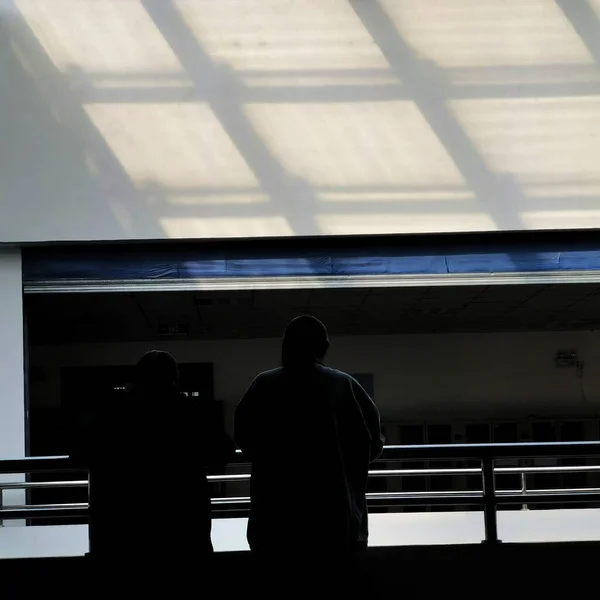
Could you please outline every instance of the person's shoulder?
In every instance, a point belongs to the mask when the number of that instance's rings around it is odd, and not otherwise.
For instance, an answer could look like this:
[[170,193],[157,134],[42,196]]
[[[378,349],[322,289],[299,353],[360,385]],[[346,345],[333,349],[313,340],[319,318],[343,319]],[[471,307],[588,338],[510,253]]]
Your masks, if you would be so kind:
[[348,374],[343,371],[330,367],[320,364],[318,368],[323,375],[329,378],[338,380],[339,381],[344,381],[350,383],[356,383],[356,380],[352,376]]
[[276,380],[283,376],[283,370],[282,366],[277,368],[268,370],[262,372],[255,377],[255,382],[264,382]]

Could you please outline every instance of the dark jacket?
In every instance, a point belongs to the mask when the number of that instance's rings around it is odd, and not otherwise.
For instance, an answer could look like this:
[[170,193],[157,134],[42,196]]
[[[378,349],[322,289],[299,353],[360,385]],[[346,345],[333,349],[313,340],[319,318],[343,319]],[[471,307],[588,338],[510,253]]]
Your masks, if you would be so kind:
[[315,363],[300,369],[281,368],[263,373],[256,378],[237,407],[235,418],[235,441],[252,463],[251,508],[248,530],[248,540],[252,550],[311,547],[352,549],[368,541],[368,518],[365,498],[369,465],[382,451],[384,439],[381,433],[379,412],[372,400],[356,380],[342,372]]
[[118,407],[106,410],[100,415],[78,449],[74,458],[90,467],[91,526],[90,537],[92,554],[100,556],[125,554],[192,553],[211,553],[211,508],[207,469],[214,466],[223,466],[234,456],[235,446],[225,433],[207,421],[201,406],[182,395],[175,394],[157,403],[132,395]]

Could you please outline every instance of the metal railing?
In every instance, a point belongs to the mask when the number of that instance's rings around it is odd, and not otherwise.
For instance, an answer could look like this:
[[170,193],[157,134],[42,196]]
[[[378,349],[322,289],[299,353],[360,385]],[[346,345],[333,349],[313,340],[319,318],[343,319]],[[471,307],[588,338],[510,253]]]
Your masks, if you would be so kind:
[[[450,491],[380,492],[367,493],[367,499],[370,506],[390,507],[403,506],[481,506],[484,512],[485,542],[491,544],[498,543],[497,508],[503,505],[523,505],[547,503],[562,504],[587,502],[600,504],[600,488],[527,489],[527,474],[600,473],[600,465],[495,467],[496,460],[510,458],[527,459],[531,458],[600,457],[600,442],[559,442],[555,443],[543,443],[401,446],[386,446],[378,462],[386,463],[435,460],[478,461],[481,466],[460,468],[374,469],[369,472],[370,477],[404,477],[449,475],[454,476],[482,476],[481,490]],[[2,490],[14,489],[83,488],[88,486],[88,480],[80,479],[70,481],[18,482],[0,483],[0,524],[3,519],[16,519],[84,517],[89,513],[89,503],[2,506]],[[79,472],[88,470],[66,456],[0,460],[0,474]],[[235,510],[245,507],[251,502],[248,496],[212,498],[212,504],[221,511],[226,507]],[[521,488],[512,490],[497,490],[495,479],[496,475],[521,475]],[[209,475],[209,481],[223,483],[249,482],[251,474],[243,474]],[[237,464],[244,464],[243,456],[238,451]]]

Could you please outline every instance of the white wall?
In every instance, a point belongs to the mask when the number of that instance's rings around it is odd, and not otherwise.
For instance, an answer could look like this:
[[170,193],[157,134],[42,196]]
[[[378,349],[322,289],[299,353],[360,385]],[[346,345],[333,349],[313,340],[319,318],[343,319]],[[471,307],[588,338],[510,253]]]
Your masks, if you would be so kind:
[[[19,250],[14,249],[0,248],[0,458],[20,458],[25,456],[25,424],[24,349],[24,321],[23,316],[21,255]],[[3,493],[0,489],[0,497],[6,505],[24,505],[25,493],[20,490],[8,490]],[[24,479],[19,475],[4,475],[0,474],[0,481],[20,481]]]
[[[464,418],[517,418],[530,416],[591,416],[600,412],[600,332],[554,332],[537,333],[390,336],[333,338],[328,364],[353,373],[373,373],[375,380],[375,395],[385,420]],[[229,425],[235,406],[254,376],[260,371],[278,365],[280,340],[278,339],[200,342],[184,342],[156,345],[172,352],[180,362],[210,362],[214,364],[215,390],[216,398],[225,401]],[[82,346],[33,347],[30,353],[31,364],[44,370],[44,381],[30,388],[31,402],[37,406],[59,403],[59,368],[70,366],[133,364],[152,344],[95,345]],[[554,362],[556,352],[563,349],[576,349],[585,365],[581,380],[574,369],[556,369]]]
[[583,228],[600,228],[600,49],[600,0],[447,0],[425,3],[421,0],[289,0],[93,0],[0,0],[0,76],[0,241],[90,240],[275,236]]

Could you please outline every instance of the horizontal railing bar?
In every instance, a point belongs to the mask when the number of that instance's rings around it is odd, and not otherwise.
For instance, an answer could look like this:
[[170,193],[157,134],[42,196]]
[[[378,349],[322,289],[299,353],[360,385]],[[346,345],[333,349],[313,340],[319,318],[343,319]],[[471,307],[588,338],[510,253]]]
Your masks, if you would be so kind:
[[[581,456],[600,456],[600,442],[557,442],[531,443],[500,444],[455,444],[411,446],[403,445],[393,445],[385,446],[380,461],[407,460],[435,460],[456,459],[507,458]],[[86,470],[83,466],[67,456],[56,456],[54,457],[33,457],[16,459],[0,460],[0,473],[16,473],[44,471],[53,471]],[[237,449],[236,458],[243,458],[241,452]]]
[[414,476],[419,476],[454,475],[462,475],[481,474],[481,468],[473,467],[475,468],[438,469],[393,469],[375,470],[369,471],[369,476],[374,477]]
[[535,489],[523,491],[524,490],[496,490],[496,496],[514,496],[516,495],[525,497],[531,495],[544,495],[546,496],[564,494],[570,494],[574,495],[581,494],[600,494],[600,488],[550,488],[546,489]]
[[497,467],[493,470],[499,474],[540,474],[547,473],[551,474],[566,473],[589,473],[600,472],[600,465],[583,465],[581,466],[565,466],[531,467]]
[[[483,493],[480,491],[441,491],[437,492],[396,492],[366,493],[367,500],[417,498],[423,499],[444,498],[472,498],[483,497]],[[210,501],[215,505],[224,504],[229,504],[250,503],[250,497],[232,497],[214,498]]]
[[[477,475],[481,474],[481,468],[474,467],[472,468],[425,469],[395,469],[369,470],[369,477],[420,476],[440,476]],[[544,473],[567,473],[590,472],[588,473],[600,472],[600,466],[585,466],[537,467],[497,467],[493,470],[498,474]],[[209,476],[208,480],[214,482],[250,481],[250,474],[236,474],[234,475],[223,475]]]
[[89,503],[66,503],[62,504],[54,504],[20,505],[4,505],[3,510],[21,510],[28,511],[45,510],[68,509],[76,508],[78,509],[85,508],[89,508]]
[[222,497],[220,498],[211,498],[211,504],[214,505],[238,504],[250,504],[250,497]]
[[81,508],[66,508],[60,507],[42,508],[34,510],[28,509],[0,509],[0,519],[5,520],[43,519],[50,518],[58,518],[87,517],[90,509],[86,506]]
[[[419,476],[443,476],[476,475],[481,474],[481,468],[472,468],[442,469],[395,469],[373,470],[369,471],[369,476],[374,477]],[[497,474],[524,474],[593,473],[600,472],[600,465],[578,466],[525,467],[496,467],[493,471]],[[83,488],[88,486],[88,480],[76,480],[74,481],[20,482],[0,483],[0,490],[17,489],[75,488]],[[251,474],[229,474],[227,475],[212,475],[207,477],[210,482],[238,482],[251,480]]]
[[250,481],[251,477],[251,474],[240,474],[218,475],[211,475],[207,476],[208,482],[227,482],[246,481]]
[[[444,495],[434,496],[430,494],[422,495],[418,492],[413,494],[408,493],[404,496],[400,497],[394,496],[381,496],[375,495],[372,497],[367,496],[367,501],[371,503],[375,502],[380,506],[382,502],[393,503],[389,506],[407,506],[425,504],[444,504],[452,506],[483,504],[483,496],[469,493],[470,492],[453,495]],[[241,505],[246,506],[250,506],[250,498],[244,497],[238,498],[212,498],[211,505],[216,506]]]
[[368,500],[368,507],[399,508],[417,506],[447,506],[451,507],[466,506],[480,506],[484,504],[483,498],[475,496],[446,497],[442,496],[438,497],[425,497],[416,496],[412,497],[405,497],[400,500],[391,498],[373,499]]
[[[483,490],[466,491],[402,492],[367,493],[367,501],[382,506],[398,507],[416,505],[479,505],[484,503]],[[600,488],[573,488],[571,489],[546,489],[523,492],[519,490],[497,490],[497,504],[575,503],[585,501],[600,501]],[[0,510],[0,519],[11,520],[62,517],[83,517],[88,515],[89,503],[71,503],[69,504],[23,505],[6,507]],[[250,505],[250,497],[224,497],[211,499],[212,506]]]
[[21,489],[35,489],[58,488],[83,488],[89,485],[89,480],[77,480],[75,481],[61,481],[39,482],[20,482],[0,483],[0,490]]
[[431,491],[389,492],[366,493],[367,499],[387,499],[420,498],[428,498],[445,497],[449,498],[454,497],[467,497],[471,498],[478,497],[483,497],[483,492],[479,490],[467,491]]
[[[484,502],[482,489],[472,491],[444,492],[407,492],[375,493],[367,494],[367,501],[382,506],[381,502],[388,502],[385,506],[398,507],[423,504],[432,505],[478,505]],[[600,489],[584,489],[534,490],[530,492],[523,493],[519,490],[513,490],[497,491],[497,497],[498,504],[516,504],[563,503],[596,500],[600,501]],[[211,500],[214,506],[235,505],[249,505],[250,497],[239,497],[237,498],[215,498]]]
[[[481,468],[476,468],[448,469],[399,469],[369,470],[369,477],[418,476],[453,475],[468,475],[481,473]],[[223,482],[250,481],[252,475],[248,474],[236,474],[232,475],[220,475],[208,476],[209,482]]]
[[[374,477],[419,476],[442,476],[477,475],[481,474],[481,468],[475,467],[471,468],[425,469],[393,469],[373,470],[369,471],[369,476]],[[496,467],[494,470],[496,474],[540,474],[547,473],[551,474],[558,473],[600,473],[600,465],[582,465],[583,466],[517,467]],[[20,482],[0,483],[0,490],[7,489],[63,488],[82,488],[88,485],[88,480],[78,480],[74,481],[28,482]],[[209,482],[233,482],[250,481],[252,475],[246,474],[208,475]]]
[[[431,499],[440,497],[449,498],[454,498],[458,497],[471,498],[483,497],[483,490],[474,490],[464,491],[431,491],[391,492],[375,492],[366,494],[367,500],[374,500],[414,498]],[[519,490],[497,490],[497,496],[517,497],[533,495],[582,494],[600,494],[600,488],[561,488],[557,489],[542,489],[523,492]],[[87,508],[89,503],[66,503],[64,504],[23,505],[5,506],[5,510],[27,510],[31,511],[64,508]],[[214,504],[250,503],[250,496],[232,497],[214,498],[210,501]]]

